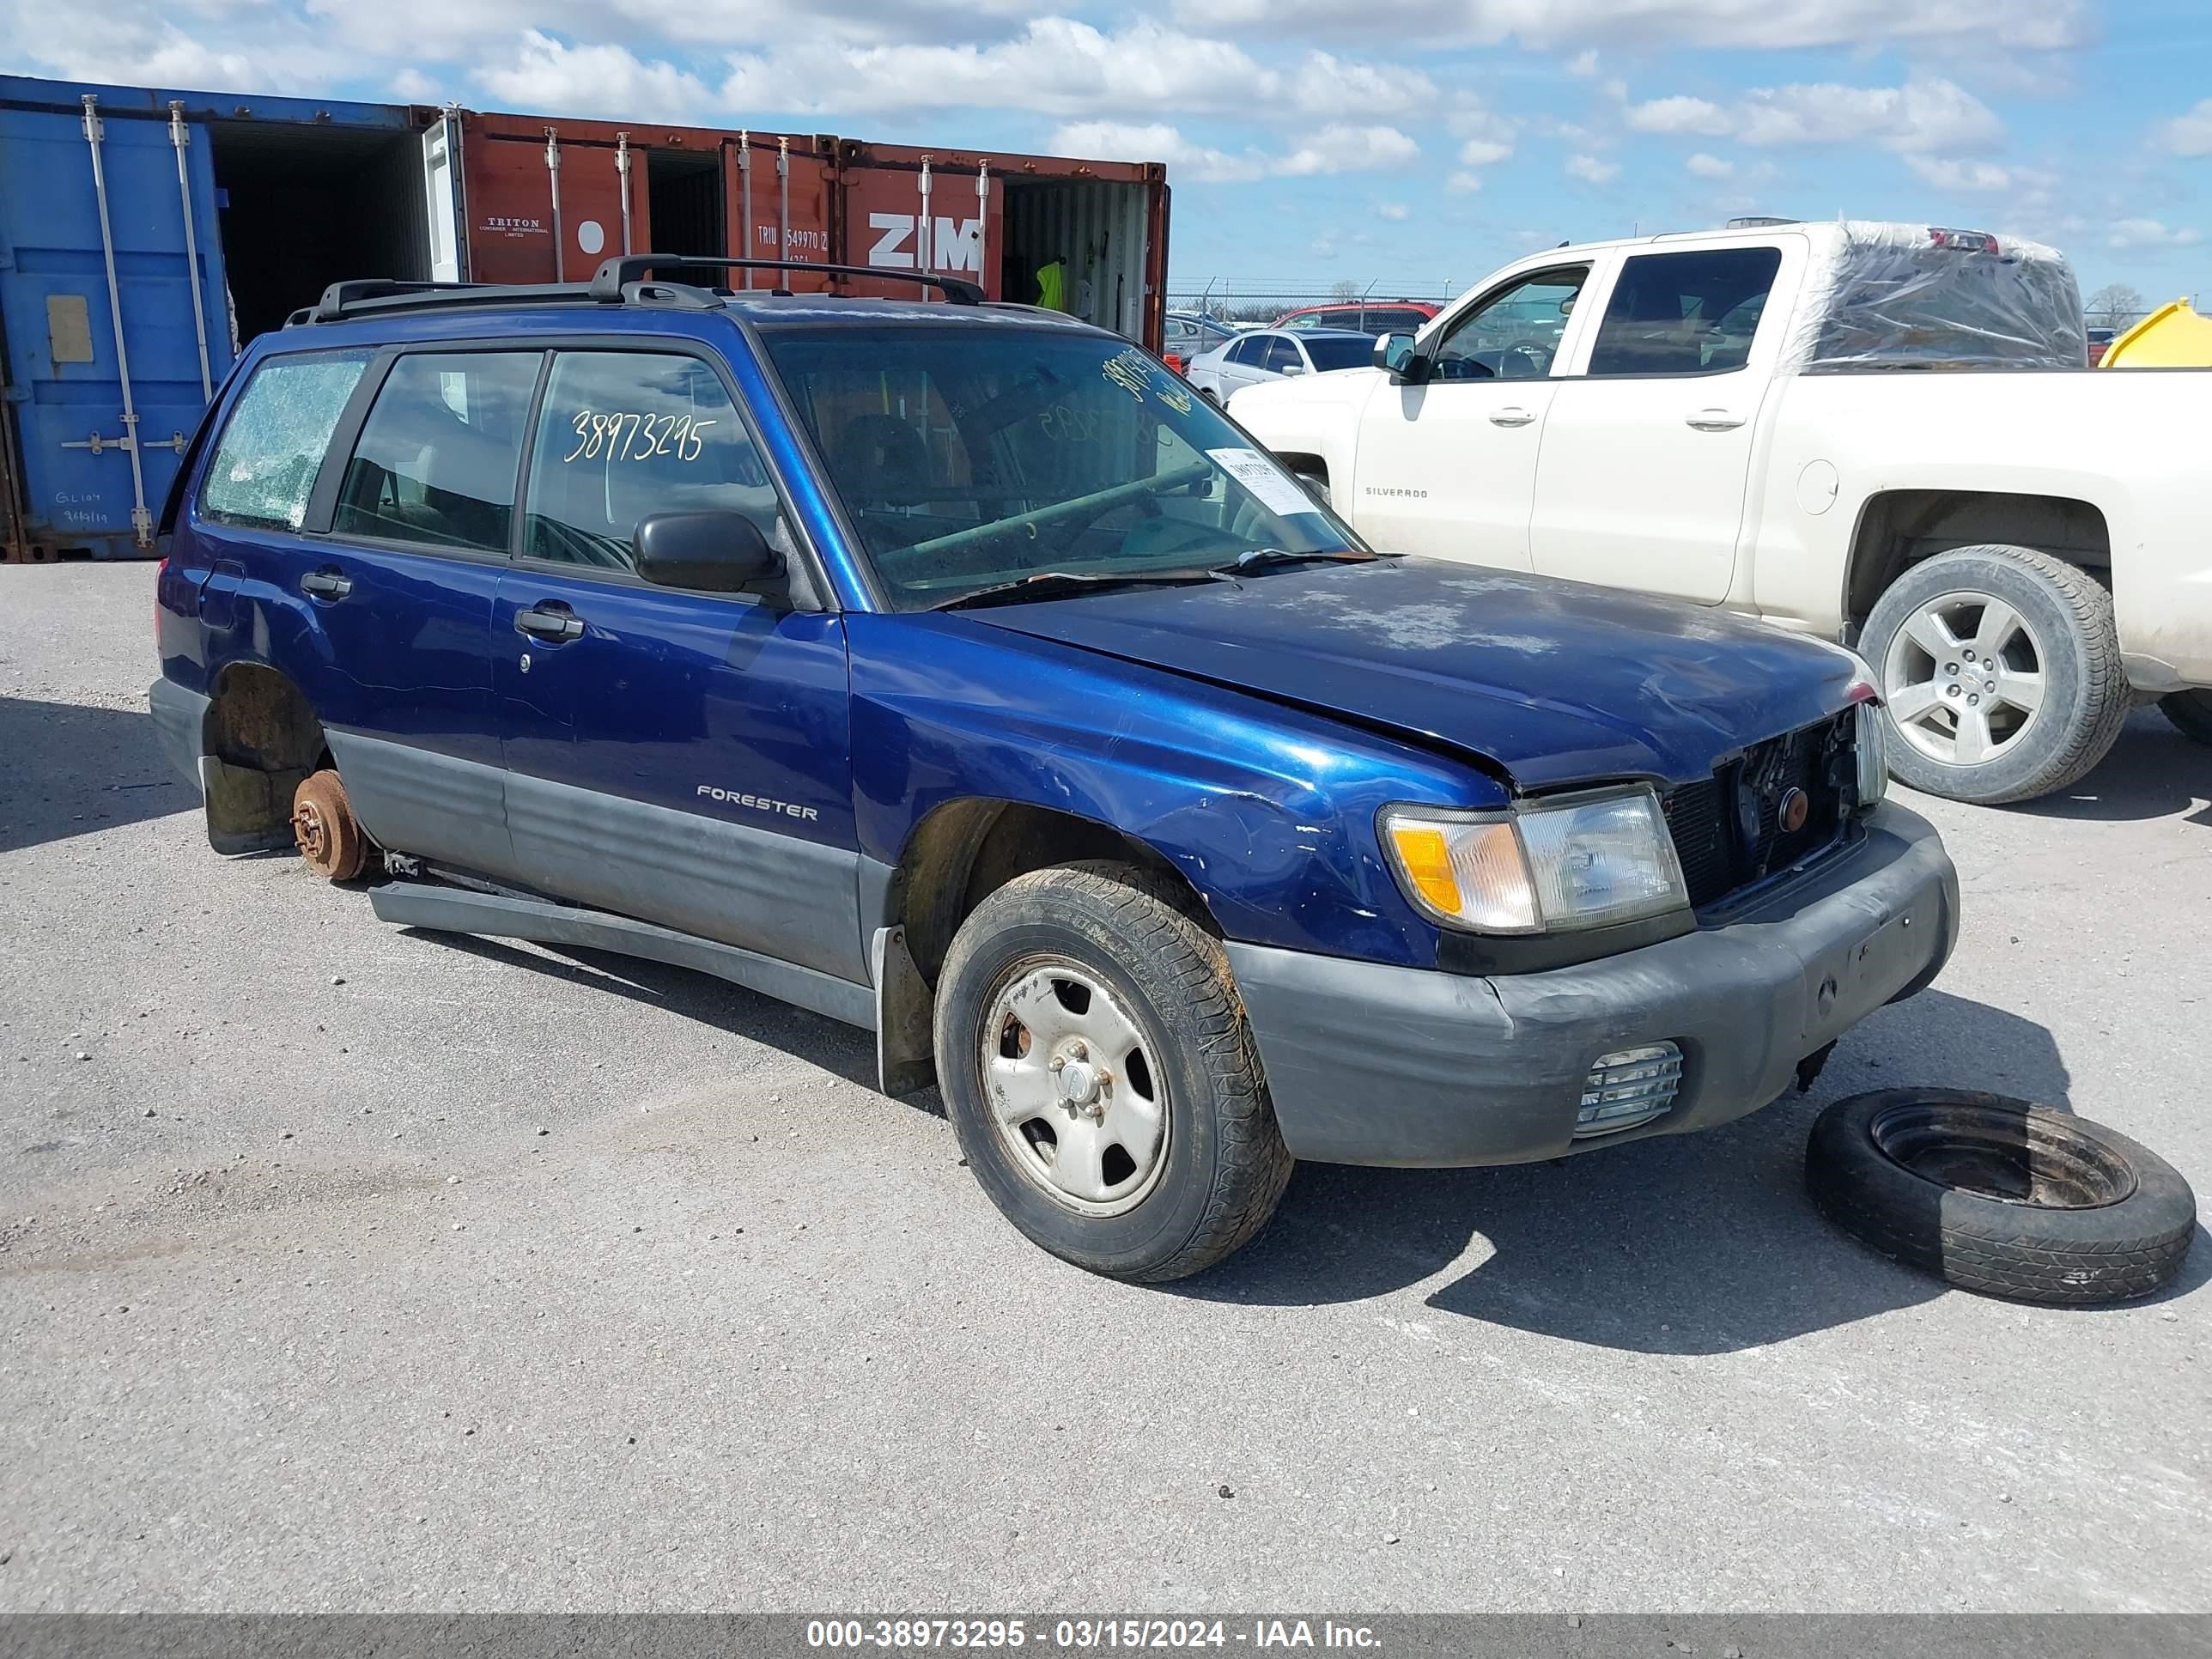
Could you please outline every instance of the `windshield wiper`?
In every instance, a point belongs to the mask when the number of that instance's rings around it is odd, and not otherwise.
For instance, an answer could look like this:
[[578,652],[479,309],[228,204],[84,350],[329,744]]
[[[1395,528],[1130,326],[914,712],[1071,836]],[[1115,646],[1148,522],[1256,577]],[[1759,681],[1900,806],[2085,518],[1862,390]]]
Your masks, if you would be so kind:
[[1002,603],[1014,603],[1138,586],[1200,583],[1220,580],[1218,572],[1203,568],[1178,568],[1158,571],[1121,573],[1041,572],[1024,578],[981,587],[931,605],[929,610],[942,611]]
[[1227,563],[1215,568],[1217,573],[1231,575],[1316,562],[1358,563],[1399,556],[1358,550],[1294,552],[1278,547],[1249,549]]

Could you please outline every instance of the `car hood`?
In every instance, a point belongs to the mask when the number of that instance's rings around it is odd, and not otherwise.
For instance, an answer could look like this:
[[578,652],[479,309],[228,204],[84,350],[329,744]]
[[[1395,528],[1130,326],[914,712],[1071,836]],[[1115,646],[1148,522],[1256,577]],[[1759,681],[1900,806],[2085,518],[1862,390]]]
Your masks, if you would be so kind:
[[1844,650],[1730,615],[1629,592],[1437,561],[1407,558],[1352,565],[1291,567],[1203,586],[1148,588],[969,611],[975,622],[1173,672],[1432,742],[1493,762],[1524,790],[1639,775],[1683,782],[1708,775],[1718,759],[1752,743],[1808,725],[1845,707],[1858,665]]

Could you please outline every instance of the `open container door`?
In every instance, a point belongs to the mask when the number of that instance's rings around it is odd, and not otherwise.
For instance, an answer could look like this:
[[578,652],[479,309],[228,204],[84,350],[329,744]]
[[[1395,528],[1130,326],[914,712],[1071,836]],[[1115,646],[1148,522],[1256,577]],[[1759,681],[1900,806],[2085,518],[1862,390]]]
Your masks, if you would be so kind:
[[423,198],[428,240],[428,274],[430,281],[457,282],[467,280],[467,230],[460,160],[461,127],[458,112],[450,108],[436,115],[422,133]]
[[[7,343],[7,465],[14,499],[5,514],[10,560],[43,560],[66,554],[128,558],[154,552],[154,518],[212,388],[233,361],[214,179],[206,128],[173,108],[156,116],[146,94],[9,81],[0,112],[0,307]],[[101,93],[137,101],[111,115]],[[18,106],[26,91],[46,106]]]

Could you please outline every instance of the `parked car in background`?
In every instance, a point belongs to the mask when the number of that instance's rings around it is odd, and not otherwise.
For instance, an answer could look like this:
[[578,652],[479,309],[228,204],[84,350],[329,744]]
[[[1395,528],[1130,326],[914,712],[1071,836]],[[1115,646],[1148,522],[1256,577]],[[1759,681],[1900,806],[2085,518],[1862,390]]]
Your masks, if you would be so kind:
[[1339,331],[1310,330],[1301,332],[1262,329],[1244,333],[1194,359],[1186,371],[1187,378],[1206,395],[1223,404],[1238,390],[1269,380],[1364,368],[1370,364],[1375,341],[1369,336]]
[[1233,342],[1241,332],[1237,328],[1200,313],[1172,309],[1164,314],[1163,356],[1177,370],[1186,370],[1194,360],[1205,352]]
[[[623,952],[708,972],[874,1032],[879,1079],[894,1094],[937,1085],[974,1178],[1030,1239],[1095,1273],[1172,1279],[1218,1261],[1265,1224],[1298,1158],[1401,1166],[1528,1163],[1725,1122],[1771,1103],[1864,1017],[1934,979],[1958,935],[1959,884],[1935,830],[1884,796],[1880,722],[1855,660],[1826,645],[1638,596],[1376,554],[1142,347],[1066,316],[988,306],[972,285],[928,277],[951,303],[720,291],[644,277],[688,258],[610,258],[592,284],[470,291],[350,283],[251,346],[186,453],[165,517],[152,714],[166,752],[203,790],[210,841],[231,854],[293,845],[327,879],[371,877],[374,913],[394,924]],[[848,1145],[911,1137],[824,1102],[819,1133]]]
[[2212,371],[2087,372],[2084,318],[2073,271],[2057,250],[1980,231],[1829,222],[1547,249],[1498,271],[1414,336],[1389,336],[1375,370],[1243,391],[1233,413],[1378,546],[1623,586],[1743,611],[1860,648],[1875,669],[1893,724],[1895,775],[1927,793],[1992,804],[2063,789],[2105,755],[2137,697],[2157,697],[2185,732],[2212,728],[2212,477],[2204,436]]
[[2108,327],[2091,327],[2087,331],[2087,360],[2091,368],[2100,365],[2107,351],[2117,338],[2120,331]]
[[1415,332],[1442,308],[1434,302],[1413,301],[1364,301],[1318,305],[1290,310],[1276,319],[1273,326],[1302,331],[1312,329],[1342,329],[1372,335],[1392,331]]

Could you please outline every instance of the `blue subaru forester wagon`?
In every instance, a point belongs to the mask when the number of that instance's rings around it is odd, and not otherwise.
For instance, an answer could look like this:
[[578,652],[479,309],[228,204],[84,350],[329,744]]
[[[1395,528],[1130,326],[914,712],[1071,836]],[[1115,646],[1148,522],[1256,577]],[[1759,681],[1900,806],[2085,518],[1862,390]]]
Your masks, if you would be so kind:
[[698,259],[610,260],[590,285],[522,289],[344,283],[247,351],[193,443],[167,510],[152,708],[169,753],[203,787],[210,841],[224,854],[295,846],[328,878],[372,878],[376,915],[412,927],[605,949],[689,966],[874,1031],[886,1091],[938,1086],[976,1179],[1030,1238],[1094,1272],[1164,1280],[1214,1263],[1263,1225],[1297,1158],[1406,1166],[1509,1164],[1712,1126],[1770,1103],[1869,1012],[1929,983],[1956,938],[1957,883],[1935,831],[1884,795],[1873,692],[1848,651],[1722,614],[1554,580],[1376,554],[1157,358],[1102,331],[929,277],[926,301],[799,295],[651,279]]

